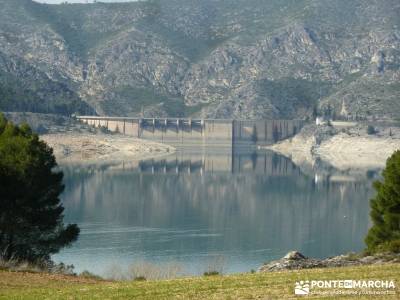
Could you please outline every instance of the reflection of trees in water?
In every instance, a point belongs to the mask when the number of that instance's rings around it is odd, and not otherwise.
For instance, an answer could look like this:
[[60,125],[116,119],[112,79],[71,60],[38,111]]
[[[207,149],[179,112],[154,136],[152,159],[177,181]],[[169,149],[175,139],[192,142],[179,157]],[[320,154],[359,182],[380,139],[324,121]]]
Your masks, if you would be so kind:
[[279,157],[278,155],[274,153],[274,155],[272,157],[272,162],[273,170],[277,170],[279,165],[280,159],[279,161]]
[[251,159],[253,167],[252,169],[255,170],[257,165],[257,157],[258,157],[256,152],[253,152],[251,155]]
[[[324,182],[315,185],[314,179],[304,176],[299,172],[291,172],[287,175],[267,176],[254,173],[196,174],[165,174],[147,174],[119,171],[99,171],[91,174],[83,172],[78,174],[66,172],[67,188],[65,196],[68,216],[74,221],[99,222],[116,222],[130,226],[140,226],[156,228],[200,228],[209,232],[217,232],[223,235],[207,240],[216,247],[231,248],[255,248],[304,249],[309,255],[325,255],[358,249],[350,248],[356,244],[360,246],[368,226],[368,200],[370,196],[369,182]],[[294,165],[274,155],[271,160],[274,169],[297,169]],[[251,164],[258,166],[258,158]]]

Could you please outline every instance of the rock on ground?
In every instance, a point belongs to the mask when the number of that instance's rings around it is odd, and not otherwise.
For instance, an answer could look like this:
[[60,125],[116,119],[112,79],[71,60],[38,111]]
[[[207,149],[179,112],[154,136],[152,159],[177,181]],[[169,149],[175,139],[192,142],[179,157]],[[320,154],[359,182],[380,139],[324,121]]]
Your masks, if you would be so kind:
[[400,254],[381,254],[373,256],[365,256],[354,254],[341,255],[324,259],[309,258],[297,251],[291,251],[282,258],[265,264],[259,268],[258,272],[268,272],[288,270],[294,270],[316,268],[325,268],[338,267],[362,265],[389,263],[400,263]]

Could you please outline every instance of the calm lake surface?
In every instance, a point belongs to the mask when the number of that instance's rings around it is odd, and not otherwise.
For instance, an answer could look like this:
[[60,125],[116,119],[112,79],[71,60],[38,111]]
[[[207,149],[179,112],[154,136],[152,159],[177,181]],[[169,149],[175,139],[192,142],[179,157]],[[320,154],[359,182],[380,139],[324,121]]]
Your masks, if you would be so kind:
[[115,267],[126,268],[134,263],[147,262],[156,264],[173,263],[179,264],[186,274],[200,274],[218,263],[225,273],[246,272],[257,268],[267,261],[279,258],[291,250],[298,250],[306,255],[320,258],[363,249],[363,239],[369,227],[369,200],[373,193],[370,179],[339,175],[333,171],[324,171],[323,175],[302,170],[288,159],[270,152],[218,153],[189,153],[185,151],[161,158],[121,164],[96,166],[63,165],[66,188],[62,198],[65,208],[65,220],[69,223],[77,223],[81,229],[79,240],[71,247],[54,256],[55,260],[74,265],[76,273],[86,270],[105,276]]

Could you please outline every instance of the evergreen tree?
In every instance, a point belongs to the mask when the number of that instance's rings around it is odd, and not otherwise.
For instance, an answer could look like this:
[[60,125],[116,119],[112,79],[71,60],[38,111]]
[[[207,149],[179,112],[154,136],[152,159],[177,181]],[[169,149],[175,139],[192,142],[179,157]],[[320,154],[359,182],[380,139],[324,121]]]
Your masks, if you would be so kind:
[[255,124],[253,127],[251,138],[251,139],[253,143],[257,143],[258,141],[258,137],[257,128]]
[[367,129],[367,133],[368,135],[372,135],[376,133],[376,130],[374,126],[370,125],[368,125]]
[[312,117],[314,121],[318,116],[319,115],[318,113],[318,107],[316,103],[313,107]]
[[400,252],[400,151],[396,151],[387,161],[386,167],[383,173],[383,182],[378,181],[374,183],[374,187],[377,193],[370,203],[371,209],[371,218],[373,222],[373,226],[369,231],[365,241],[369,252],[378,252],[383,251]]
[[63,173],[55,170],[57,164],[51,148],[38,138],[31,130],[28,125],[17,126],[8,121],[0,113],[0,254],[6,259],[28,260],[32,262],[50,259],[50,255],[56,253],[62,248],[69,245],[76,240],[79,234],[79,228],[75,225],[64,226],[63,221],[63,207],[60,202],[59,196],[64,188],[62,183]]

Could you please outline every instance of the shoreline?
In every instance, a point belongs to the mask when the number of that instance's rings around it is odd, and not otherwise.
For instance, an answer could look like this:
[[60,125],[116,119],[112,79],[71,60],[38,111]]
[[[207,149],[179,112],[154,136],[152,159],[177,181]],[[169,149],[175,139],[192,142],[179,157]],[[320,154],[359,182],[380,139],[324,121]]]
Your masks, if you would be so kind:
[[326,268],[339,268],[355,266],[370,265],[376,265],[400,263],[400,253],[379,253],[371,255],[368,255],[364,253],[351,253],[334,256],[320,259],[308,257],[297,251],[291,251],[280,259],[264,263],[258,270],[258,272],[273,272],[289,270],[317,269]]
[[289,158],[295,163],[300,166],[305,165],[313,167],[319,161],[327,163],[336,169],[342,171],[353,170],[362,170],[362,171],[383,169],[387,160],[396,150],[400,150],[400,128],[381,128],[379,134],[372,134],[368,135],[366,127],[357,125],[344,129],[339,129],[334,126],[322,126],[308,125],[297,135],[287,140],[282,141],[274,145],[263,148],[276,152]]
[[54,154],[59,164],[86,164],[111,163],[127,161],[133,161],[164,156],[174,153],[176,149],[171,146],[155,142],[117,134],[87,133],[81,133],[69,132],[67,133],[53,133],[41,135],[40,139],[46,142],[49,146],[53,148]]

